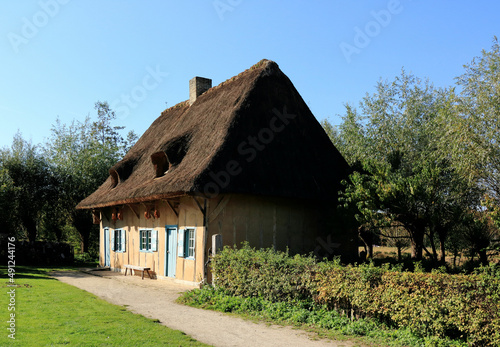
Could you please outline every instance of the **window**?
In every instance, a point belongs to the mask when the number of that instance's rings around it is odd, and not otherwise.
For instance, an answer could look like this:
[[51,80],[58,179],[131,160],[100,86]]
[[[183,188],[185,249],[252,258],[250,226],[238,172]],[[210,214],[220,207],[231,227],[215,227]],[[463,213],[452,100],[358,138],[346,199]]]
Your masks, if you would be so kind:
[[151,155],[151,159],[154,166],[155,172],[155,177],[160,177],[164,175],[169,169],[170,165],[168,161],[167,154],[166,156],[165,152],[161,151],[162,152],[157,152]]
[[194,258],[194,229],[186,229],[186,246],[187,244],[186,253],[186,257],[189,258]]
[[188,228],[184,229],[180,229],[178,233],[178,251],[177,253],[178,257],[181,257],[193,259],[195,258],[195,228]]
[[149,252],[157,251],[157,230],[140,230],[140,251]]
[[140,233],[140,250],[143,251],[150,251],[151,249],[151,230],[141,230]]
[[112,233],[111,238],[112,236],[111,244],[112,250],[116,252],[125,252],[126,250],[126,233],[124,229],[115,229]]

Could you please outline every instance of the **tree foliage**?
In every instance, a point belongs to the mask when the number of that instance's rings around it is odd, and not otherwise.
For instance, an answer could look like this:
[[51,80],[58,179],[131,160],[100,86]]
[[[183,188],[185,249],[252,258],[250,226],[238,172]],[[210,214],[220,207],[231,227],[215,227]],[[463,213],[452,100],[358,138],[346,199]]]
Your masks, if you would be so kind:
[[457,78],[457,85],[461,90],[457,110],[451,122],[448,122],[447,131],[447,136],[443,137],[443,148],[448,151],[454,159],[454,163],[461,172],[472,180],[478,181],[480,185],[486,189],[490,197],[494,201],[496,206],[500,206],[500,45],[495,37],[490,51],[483,50],[481,56],[475,58],[468,64],[464,66],[466,72]]
[[391,82],[381,81],[377,83],[375,93],[366,95],[360,104],[360,111],[346,104],[346,113],[340,126],[336,129],[325,121],[323,125],[333,142],[352,166],[353,172],[341,199],[346,207],[355,207],[356,218],[363,229],[381,234],[395,226],[401,226],[406,231],[411,244],[413,258],[421,259],[424,252],[436,261],[444,261],[447,241],[454,230],[475,230],[476,226],[474,217],[480,209],[484,185],[479,185],[456,164],[456,155],[445,150],[443,138],[448,142],[461,140],[450,138],[450,120],[463,106],[453,88],[436,88],[429,82],[420,79],[404,71]]
[[58,181],[54,174],[52,168],[43,156],[38,146],[33,145],[29,142],[23,139],[21,134],[17,133],[14,137],[12,147],[7,150],[3,150],[0,161],[1,197],[1,205],[3,224],[12,234],[27,238],[31,241],[35,241],[38,235],[38,231],[43,219],[47,213],[50,201],[57,199]]
[[83,122],[75,121],[68,125],[62,124],[58,118],[52,128],[52,135],[44,146],[34,145],[23,139],[20,133],[15,135],[11,148],[0,150],[0,227],[9,234],[32,241],[46,239],[61,241],[73,240],[75,235],[81,251],[96,250],[98,245],[98,228],[92,225],[91,212],[74,209],[78,202],[90,194],[107,179],[109,168],[125,155],[137,138],[132,130],[124,139],[120,132],[124,127],[112,125],[117,117],[106,102],[98,102],[94,105],[97,112],[96,121],[87,116]]
[[95,247],[98,242],[98,228],[92,225],[92,220],[89,211],[76,210],[75,206],[84,198],[89,195],[106,180],[109,168],[117,162],[135,142],[136,137],[134,133],[130,131],[128,139],[124,139],[119,131],[125,128],[121,126],[112,126],[112,122],[117,118],[106,102],[98,102],[94,105],[97,112],[97,120],[93,121],[87,116],[83,122],[73,121],[70,125],[62,124],[58,118],[52,128],[52,135],[46,145],[46,156],[50,162],[56,169],[61,180],[60,198],[58,202],[62,207],[62,214],[78,232],[82,250],[87,253],[92,239]]

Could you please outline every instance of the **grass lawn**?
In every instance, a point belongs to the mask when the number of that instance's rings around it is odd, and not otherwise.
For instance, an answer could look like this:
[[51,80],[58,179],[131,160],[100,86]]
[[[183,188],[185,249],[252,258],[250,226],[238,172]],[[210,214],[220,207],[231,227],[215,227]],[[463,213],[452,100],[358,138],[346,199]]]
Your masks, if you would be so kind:
[[[8,287],[7,267],[3,266],[0,270],[2,277],[2,307],[0,317],[2,325],[0,340],[0,346],[55,346],[60,345],[83,346],[208,346],[193,339],[179,331],[170,329],[152,320],[130,312],[123,307],[113,305],[89,293],[51,278],[47,275],[52,269],[38,269],[27,267],[16,267],[15,283],[18,287]],[[15,341],[8,337],[10,313],[15,313]],[[15,288],[15,311],[8,311],[10,297],[9,291]]]

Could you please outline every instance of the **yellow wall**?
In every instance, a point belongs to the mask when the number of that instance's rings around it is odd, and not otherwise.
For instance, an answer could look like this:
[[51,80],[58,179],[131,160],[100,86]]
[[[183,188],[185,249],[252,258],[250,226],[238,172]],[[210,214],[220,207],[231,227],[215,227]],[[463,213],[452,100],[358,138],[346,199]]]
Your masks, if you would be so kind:
[[[177,208],[178,216],[172,211],[165,201],[156,201],[156,207],[160,212],[160,218],[146,219],[144,215],[146,209],[145,205],[139,204],[132,205],[139,217],[127,206],[123,207],[123,220],[111,221],[112,208],[101,210],[101,240],[100,247],[101,265],[104,265],[104,227],[109,227],[110,235],[116,229],[126,229],[126,251],[122,253],[110,251],[111,268],[123,270],[125,264],[150,267],[158,278],[165,277],[165,225],[176,225],[179,230],[185,228],[196,228],[195,259],[176,258],[175,280],[198,283],[209,275],[204,266],[209,250],[212,246],[212,235],[221,233],[224,245],[240,246],[242,241],[248,241],[252,247],[261,248],[273,247],[278,250],[289,250],[291,254],[301,253],[306,254],[313,252],[321,258],[339,255],[355,255],[357,251],[356,244],[356,235],[331,222],[334,217],[331,209],[323,203],[300,200],[232,194],[233,195],[220,196],[207,200],[207,229],[203,225],[203,215],[192,197],[183,197],[179,199]],[[154,252],[140,252],[139,229],[153,229],[158,231],[158,250]],[[203,208],[205,199],[197,198]]]
[[[108,227],[110,231],[110,265],[112,269],[123,271],[126,264],[149,267],[158,278],[165,278],[165,243],[166,239],[165,230],[166,225],[178,226],[178,230],[185,228],[195,228],[196,243],[195,248],[196,255],[194,260],[177,257],[175,278],[182,281],[199,282],[204,275],[203,271],[204,257],[204,237],[203,216],[200,210],[191,197],[182,197],[176,209],[178,218],[165,201],[156,201],[156,208],[160,213],[160,218],[145,219],[146,206],[141,204],[132,205],[135,213],[127,206],[122,206],[123,220],[112,221],[111,215],[114,208],[109,208],[101,210],[100,259],[100,264],[104,266],[104,228]],[[149,252],[140,251],[140,229],[147,229],[158,230],[157,251]],[[111,250],[112,233],[117,229],[124,229],[126,233],[126,252],[118,252]]]

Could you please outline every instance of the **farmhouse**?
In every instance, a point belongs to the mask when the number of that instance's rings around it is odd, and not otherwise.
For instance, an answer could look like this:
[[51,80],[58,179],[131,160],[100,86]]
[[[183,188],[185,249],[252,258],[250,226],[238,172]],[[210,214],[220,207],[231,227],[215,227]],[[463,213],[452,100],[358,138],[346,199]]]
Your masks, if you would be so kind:
[[210,277],[208,265],[210,254],[224,245],[239,245],[244,241],[257,248],[273,247],[279,250],[289,250],[291,254],[315,252],[319,257],[338,255],[348,258],[356,256],[356,233],[345,228],[341,219],[335,217],[335,204],[341,181],[347,176],[348,165],[333,145],[289,79],[284,75],[275,62],[263,60],[244,72],[212,88],[210,79],[195,77],[189,83],[190,99],[163,111],[121,161],[111,168],[109,179],[92,194],[78,204],[77,209],[92,209],[95,223],[100,223],[100,264],[119,271],[131,266],[146,268],[158,278],[170,278],[195,284]]

